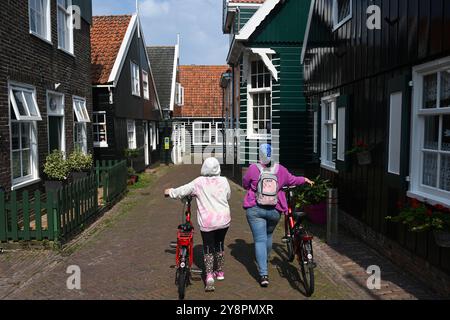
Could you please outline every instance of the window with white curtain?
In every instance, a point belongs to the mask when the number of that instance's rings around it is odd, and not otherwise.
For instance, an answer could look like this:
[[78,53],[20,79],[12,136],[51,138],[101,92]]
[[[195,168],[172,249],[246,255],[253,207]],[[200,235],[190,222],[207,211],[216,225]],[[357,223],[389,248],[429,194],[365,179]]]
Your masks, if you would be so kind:
[[140,89],[140,67],[136,64],[132,62],[131,63],[131,72],[132,78],[131,76],[132,86],[132,94],[140,97],[141,96]]
[[63,50],[72,54],[73,54],[73,25],[72,4],[72,0],[57,0],[57,14],[58,36],[58,47]]
[[248,113],[247,125],[249,138],[260,138],[265,139],[271,134],[272,124],[272,76],[262,60],[258,59],[258,60],[251,61],[251,71],[249,75],[248,90]]
[[107,135],[107,131],[106,112],[102,111],[98,112],[94,112],[93,117],[93,135],[94,147],[101,148],[107,148],[108,146]]
[[134,150],[137,148],[136,135],[136,125],[134,120],[127,120],[127,128],[128,144],[128,148]]
[[148,100],[150,99],[149,90],[149,77],[148,73],[144,70],[142,71],[143,77],[143,93],[144,99]]
[[450,205],[450,59],[434,62],[414,68],[414,93],[413,126],[412,130],[413,138],[413,149],[411,161],[411,192],[428,199]]
[[29,12],[29,22],[30,32],[35,35],[47,41],[51,41],[51,21],[50,0],[28,0]]
[[390,99],[389,124],[389,143],[388,166],[388,172],[396,175],[400,175],[401,155],[401,143],[402,121],[402,108],[403,92],[396,92],[391,94]]

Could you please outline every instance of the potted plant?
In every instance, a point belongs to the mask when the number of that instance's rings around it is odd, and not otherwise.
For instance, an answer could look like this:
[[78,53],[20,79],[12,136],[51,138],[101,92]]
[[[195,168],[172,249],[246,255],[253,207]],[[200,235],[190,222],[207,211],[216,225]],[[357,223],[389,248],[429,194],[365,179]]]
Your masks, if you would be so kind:
[[313,180],[314,184],[313,186],[306,184],[300,188],[298,190],[295,195],[296,202],[297,204],[297,208],[302,208],[312,223],[322,225],[327,223],[327,209],[326,202],[328,191],[330,184],[328,180],[324,180],[319,177]]
[[125,152],[125,156],[129,162],[132,168],[134,169],[134,160],[140,156],[140,150],[138,149],[126,149]]
[[450,210],[440,205],[433,206],[419,201],[415,199],[409,199],[406,204],[399,202],[398,206],[400,210],[400,214],[394,217],[390,216],[386,217],[386,220],[406,225],[411,232],[418,232],[416,233],[431,231],[433,232],[437,245],[441,247],[450,248]]
[[86,178],[92,169],[93,163],[93,158],[91,154],[87,154],[83,153],[80,149],[77,149],[71,153],[68,159],[68,163],[69,169],[72,173],[72,177],[75,181],[81,179]]
[[46,192],[54,192],[62,188],[64,184],[67,180],[69,172],[70,172],[69,168],[68,163],[65,158],[63,152],[58,150],[54,150],[51,154],[47,156],[46,161],[44,165],[44,172],[48,179],[45,183]]
[[137,183],[139,179],[138,175],[137,175],[135,170],[131,167],[129,168],[128,169],[128,183],[129,185],[133,185]]
[[351,150],[347,151],[347,155],[356,155],[358,162],[359,165],[363,166],[371,164],[372,160],[372,158],[369,145],[362,140],[358,140]]

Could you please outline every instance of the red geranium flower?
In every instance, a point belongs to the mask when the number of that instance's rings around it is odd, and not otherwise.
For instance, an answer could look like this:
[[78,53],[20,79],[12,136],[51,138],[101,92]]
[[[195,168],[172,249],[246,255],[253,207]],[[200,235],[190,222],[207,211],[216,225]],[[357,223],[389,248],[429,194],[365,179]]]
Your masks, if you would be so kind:
[[434,216],[433,215],[433,211],[430,209],[427,210],[427,215],[430,217]]
[[420,202],[416,199],[412,199],[411,202],[411,206],[413,209],[417,209],[421,206]]

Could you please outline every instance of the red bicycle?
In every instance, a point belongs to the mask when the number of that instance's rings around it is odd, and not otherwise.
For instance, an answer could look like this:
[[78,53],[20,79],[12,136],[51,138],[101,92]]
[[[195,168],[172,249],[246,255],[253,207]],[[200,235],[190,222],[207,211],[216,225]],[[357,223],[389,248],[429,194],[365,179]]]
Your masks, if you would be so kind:
[[191,219],[191,205],[193,198],[189,196],[182,200],[185,202],[184,219],[182,224],[178,226],[177,238],[177,242],[171,244],[171,247],[176,249],[176,276],[175,283],[178,287],[179,300],[184,300],[186,289],[191,283],[191,272],[199,273],[197,271],[193,271],[192,269],[194,257],[194,228]]
[[308,233],[302,222],[306,215],[305,213],[296,212],[295,205],[292,201],[295,187],[289,187],[283,189],[287,196],[288,210],[285,220],[285,236],[282,241],[287,245],[288,258],[289,262],[293,262],[296,256],[300,266],[303,283],[307,297],[313,296],[315,288],[315,282],[314,269],[317,267],[314,261],[313,244],[313,236]]

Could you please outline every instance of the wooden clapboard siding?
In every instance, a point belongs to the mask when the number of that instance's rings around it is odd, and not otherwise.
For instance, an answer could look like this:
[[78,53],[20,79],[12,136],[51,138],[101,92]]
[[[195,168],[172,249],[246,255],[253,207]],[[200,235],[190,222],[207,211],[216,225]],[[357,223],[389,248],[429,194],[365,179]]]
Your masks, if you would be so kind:
[[[307,105],[304,95],[303,69],[300,58],[302,49],[305,29],[310,5],[310,1],[301,1],[287,0],[282,4],[278,5],[259,26],[246,45],[253,48],[270,48],[277,53],[271,58],[279,74],[279,81],[272,80],[272,142],[275,152],[279,152],[280,162],[291,168],[304,169],[310,160],[308,156],[311,150],[306,138],[310,131],[307,127],[312,123],[308,120]],[[249,141],[243,134],[240,138],[240,159],[244,161],[244,166],[258,160],[258,150],[260,141]],[[240,129],[246,131],[247,127],[247,85],[242,78],[242,60],[241,62],[240,113]]]
[[[405,227],[385,222],[385,216],[398,214],[396,203],[406,197],[407,186],[406,179],[409,173],[411,102],[411,89],[406,83],[412,79],[412,68],[417,65],[450,55],[450,48],[448,36],[450,29],[450,2],[443,0],[370,0],[353,1],[353,19],[337,31],[332,33],[332,0],[317,0],[315,6],[306,54],[305,67],[306,94],[310,103],[330,94],[337,92],[348,97],[351,105],[349,119],[349,138],[352,142],[361,139],[376,146],[372,153],[373,160],[371,165],[362,167],[353,162],[338,174],[322,169],[321,174],[332,181],[340,190],[340,205],[343,210],[362,221],[372,229],[396,241],[416,255],[425,259],[431,264],[450,274],[450,251],[437,247],[432,234],[415,234],[407,231]],[[402,175],[393,183],[387,172],[387,148],[389,133],[388,122],[390,89],[388,84],[396,79],[403,79],[404,87],[401,91],[408,107],[402,114],[405,120],[402,125]],[[382,30],[368,30],[365,24],[367,19],[366,8],[372,4],[379,5],[382,10]],[[385,18],[393,23],[388,23]]]

